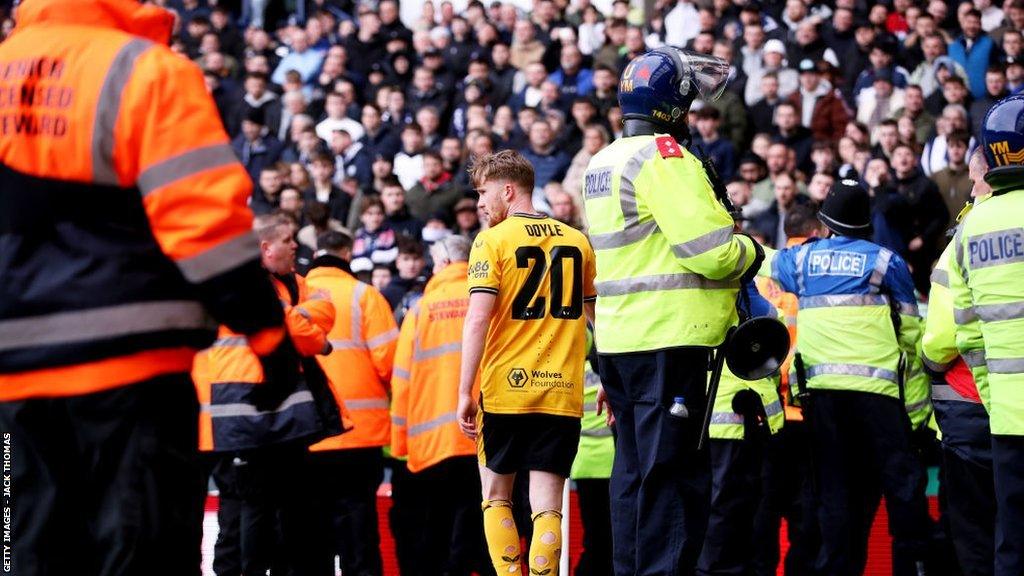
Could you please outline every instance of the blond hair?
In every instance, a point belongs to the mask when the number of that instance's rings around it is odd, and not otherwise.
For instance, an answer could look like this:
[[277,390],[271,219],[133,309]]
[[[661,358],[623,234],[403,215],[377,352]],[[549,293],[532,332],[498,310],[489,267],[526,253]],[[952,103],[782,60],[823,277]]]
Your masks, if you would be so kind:
[[486,181],[505,181],[513,183],[529,194],[534,188],[535,176],[532,164],[518,152],[513,150],[504,150],[499,152],[481,157],[475,160],[468,170],[475,186],[480,186]]

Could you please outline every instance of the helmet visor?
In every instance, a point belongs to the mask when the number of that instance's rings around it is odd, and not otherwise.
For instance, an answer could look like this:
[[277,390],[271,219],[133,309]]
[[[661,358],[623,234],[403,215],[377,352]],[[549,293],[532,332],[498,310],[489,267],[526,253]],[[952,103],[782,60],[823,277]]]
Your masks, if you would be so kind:
[[694,90],[702,101],[713,101],[718,99],[724,91],[729,78],[730,64],[724,60],[712,56],[680,50],[679,54],[685,67],[689,72],[683,74],[683,84],[680,88],[683,95],[693,94]]

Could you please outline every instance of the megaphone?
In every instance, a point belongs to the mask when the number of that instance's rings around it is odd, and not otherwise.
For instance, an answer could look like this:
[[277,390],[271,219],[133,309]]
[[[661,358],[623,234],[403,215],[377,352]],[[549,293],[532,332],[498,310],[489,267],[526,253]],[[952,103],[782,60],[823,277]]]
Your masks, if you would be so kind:
[[768,317],[756,317],[747,320],[738,326],[732,333],[726,344],[725,353],[725,361],[730,371],[741,380],[754,381],[773,376],[778,373],[790,349],[790,335],[785,325],[776,318]]

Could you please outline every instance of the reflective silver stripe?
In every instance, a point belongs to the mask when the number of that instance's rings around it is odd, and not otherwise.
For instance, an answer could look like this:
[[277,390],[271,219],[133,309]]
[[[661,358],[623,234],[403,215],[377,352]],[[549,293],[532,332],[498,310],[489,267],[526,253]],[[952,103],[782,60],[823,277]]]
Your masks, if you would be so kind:
[[956,261],[960,269],[960,273],[961,277],[965,283],[968,281],[968,272],[965,265],[964,258],[964,253],[962,237],[962,232],[964,227],[962,223],[957,226],[952,242],[954,243],[955,255]]
[[798,293],[805,293],[805,279],[803,269],[806,258],[810,248],[810,245],[806,244],[800,247],[797,251],[794,258],[794,265],[797,277]]
[[138,176],[137,183],[142,195],[145,196],[162,187],[177,181],[211,169],[233,164],[239,162],[233,150],[229,144],[215,144],[194,149],[162,161],[148,168]]
[[1024,301],[1020,301],[1010,303],[996,304],[974,305],[974,310],[978,318],[986,322],[990,322],[1012,320],[1024,318]]
[[817,364],[809,367],[807,371],[807,378],[830,375],[841,375],[858,376],[876,378],[897,383],[897,373],[891,370],[869,366],[853,364],[826,363],[824,364]]
[[949,279],[947,270],[939,269],[934,269],[930,277],[931,282],[934,284],[949,288]]
[[799,307],[803,309],[825,307],[856,306],[872,306],[879,305],[883,306],[887,305],[888,300],[885,296],[874,294],[852,294],[848,295],[824,295],[799,297]]
[[373,338],[369,339],[366,343],[367,348],[375,348],[393,341],[397,339],[399,335],[399,331],[397,328],[393,328]]
[[638,242],[654,234],[658,229],[657,223],[653,220],[647,221],[630,226],[621,231],[599,234],[590,234],[591,244],[595,250],[602,250],[618,248]]
[[363,344],[362,335],[362,310],[360,305],[360,301],[368,286],[361,282],[357,282],[353,292],[353,297],[351,305],[351,340],[361,345]]
[[599,296],[603,297],[620,296],[640,292],[696,288],[707,289],[719,289],[738,288],[738,282],[734,280],[711,280],[694,273],[676,273],[645,276],[600,282],[595,286]]
[[931,401],[948,401],[963,402],[979,404],[980,402],[970,398],[963,397],[951,386],[947,384],[933,384],[931,392]]
[[624,221],[624,230],[598,234],[594,234],[590,236],[592,246],[596,250],[619,248],[638,242],[654,234],[658,229],[657,224],[652,218],[644,222],[640,222],[637,205],[634,180],[640,173],[644,164],[648,159],[653,158],[657,150],[657,142],[652,142],[640,149],[625,163],[619,177],[619,195],[620,207]]
[[177,265],[186,279],[193,283],[200,283],[259,257],[259,244],[253,232],[246,232],[241,235],[221,243],[196,255],[177,261]]
[[91,147],[93,176],[93,181],[98,184],[109,185],[119,185],[114,163],[113,153],[115,143],[114,132],[121,106],[122,94],[132,74],[136,60],[152,46],[152,42],[139,38],[132,38],[120,49],[113,59],[108,69],[98,96],[94,121]]
[[986,363],[988,368],[989,373],[998,374],[1019,374],[1024,373],[1024,358],[1001,358],[999,359],[987,359]]
[[790,327],[797,326],[798,316],[785,315],[785,322],[786,326]]
[[393,376],[396,377],[402,378],[407,380],[410,379],[411,375],[409,371],[405,369],[396,367],[393,370]]
[[455,412],[448,412],[438,417],[428,421],[411,426],[408,430],[408,437],[410,438],[418,436],[447,424],[457,422],[457,416]]
[[351,340],[330,340],[329,342],[334,350],[364,349],[363,343]]
[[611,437],[613,434],[611,429],[607,427],[597,429],[589,430],[581,430],[581,436],[586,437],[595,437],[600,438],[607,437]]
[[200,329],[212,327],[202,305],[194,301],[168,301],[143,302],[21,318],[0,321],[0,351],[41,346],[69,344],[114,338],[159,331]]
[[925,399],[905,405],[905,409],[908,414],[927,407],[930,403],[930,398],[925,398]]
[[254,405],[243,403],[216,405],[210,406],[209,411],[211,418],[242,417],[248,417],[261,416],[279,413],[300,404],[313,402],[312,394],[307,390],[291,393],[276,409],[268,411],[258,411]]
[[713,412],[710,419],[710,424],[735,424],[742,425],[744,420],[742,415],[732,412]]
[[213,344],[213,346],[224,347],[246,347],[250,345],[246,336],[230,336],[217,339]]
[[461,342],[453,342],[435,347],[426,349],[421,349],[417,348],[414,352],[414,361],[421,361],[438,357],[448,354],[461,352]]
[[[1015,254],[1001,258],[992,258],[987,261],[982,261],[974,262],[975,258],[969,258],[972,270],[1009,264],[1024,262],[1024,255]],[[1021,228],[1009,228],[968,237],[968,243],[981,242],[989,240],[997,241],[1002,239],[1011,234],[1021,239]]]
[[927,357],[921,354],[921,359],[924,365],[930,369],[936,372],[944,372],[948,371],[952,364],[952,363],[941,364],[933,361]]
[[345,399],[344,404],[347,409],[356,410],[385,409],[389,408],[389,401],[385,398],[372,398],[370,399]]
[[585,413],[589,412],[596,411],[597,407],[597,403],[595,402],[588,402],[583,404],[583,410]]
[[954,307],[953,311],[954,321],[956,325],[965,325],[975,321],[978,317],[973,306],[966,309],[962,309]]
[[964,352],[961,355],[968,366],[972,368],[977,368],[986,365],[986,353],[984,349],[977,349]]
[[406,418],[392,415],[391,418],[391,424],[394,426],[405,427],[407,422]]
[[869,279],[869,284],[877,289],[881,287],[885,275],[890,261],[893,254],[890,250],[883,248],[879,251],[874,268]]
[[749,255],[745,244],[741,242],[737,245],[739,246],[740,254],[736,264],[733,270],[729,275],[728,278],[733,279],[738,279],[743,276],[744,270],[747,264]]
[[911,316],[920,316],[918,305],[916,303],[898,302],[897,306],[899,313],[904,315]]
[[678,258],[685,258],[699,255],[729,243],[732,239],[732,234],[733,228],[731,225],[717,230],[714,230],[689,241],[671,246],[672,250]]
[[300,306],[294,307],[298,314],[307,320],[312,321],[312,317],[310,313],[306,310]]
[[780,401],[774,400],[765,407],[765,412],[768,417],[781,413],[784,409]]

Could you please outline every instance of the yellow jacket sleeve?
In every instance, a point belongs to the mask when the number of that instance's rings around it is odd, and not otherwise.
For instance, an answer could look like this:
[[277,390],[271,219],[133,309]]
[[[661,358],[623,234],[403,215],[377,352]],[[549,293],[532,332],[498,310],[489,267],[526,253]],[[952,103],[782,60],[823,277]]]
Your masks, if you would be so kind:
[[940,257],[932,276],[928,302],[928,310],[922,342],[922,361],[934,372],[946,372],[960,355],[956,343],[956,329],[953,310],[953,296],[950,290],[949,275],[949,261],[953,252],[951,243]]
[[749,237],[733,234],[734,224],[733,219],[715,196],[709,180],[699,160],[690,153],[681,158],[666,158],[656,155],[645,163],[637,180],[636,190],[646,192],[642,198],[683,267],[712,280],[739,279],[756,260],[753,242]]

